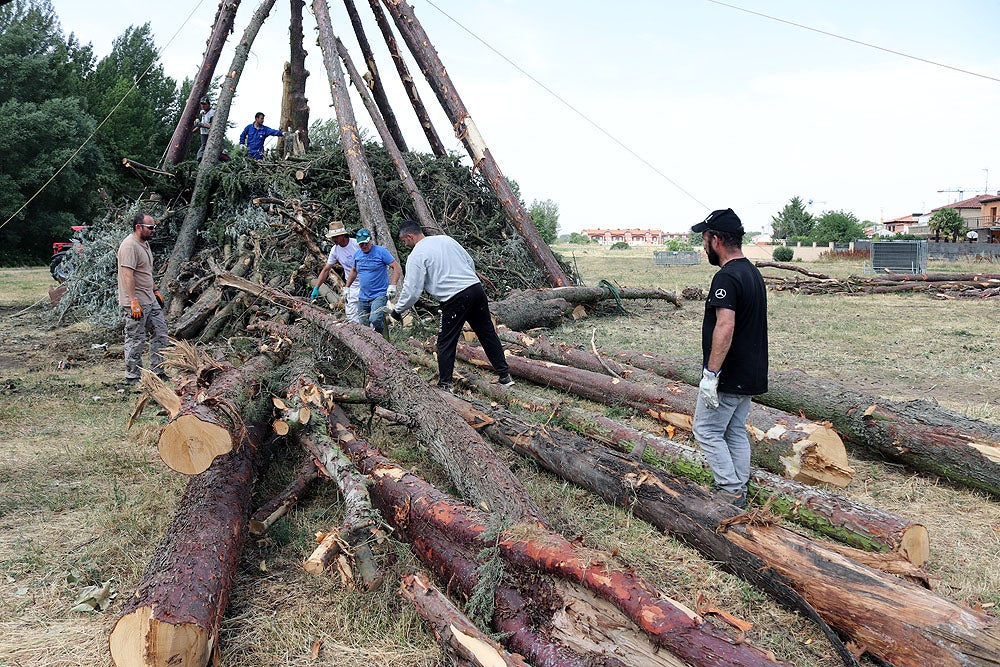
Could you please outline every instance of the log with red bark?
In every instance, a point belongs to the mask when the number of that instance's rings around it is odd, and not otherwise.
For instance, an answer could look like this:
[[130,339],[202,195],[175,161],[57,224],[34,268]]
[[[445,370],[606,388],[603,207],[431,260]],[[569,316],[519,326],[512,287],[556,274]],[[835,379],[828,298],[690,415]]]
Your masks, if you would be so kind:
[[311,455],[304,458],[292,480],[281,492],[273,497],[253,514],[248,523],[249,531],[254,535],[263,535],[279,519],[287,514],[288,510],[295,506],[311,484],[319,477],[319,472]]
[[[851,446],[900,462],[915,470],[936,475],[956,484],[988,492],[995,498],[1000,498],[1000,426],[965,416],[927,401],[898,402],[852,389],[836,381],[811,376],[801,371],[769,372],[769,391],[754,400],[775,408],[803,414],[811,419],[829,421]],[[698,360],[654,353],[604,348],[600,351],[605,357],[650,370],[669,378],[696,383],[702,372]]]
[[[873,552],[896,552],[918,567],[925,563],[929,555],[928,530],[921,524],[817,487],[790,480],[753,466],[751,470],[750,501],[766,506],[768,511],[855,548]],[[682,475],[704,485],[712,484],[712,473],[700,450],[624,424],[597,413],[572,406],[562,401],[552,401],[528,394],[517,387],[505,387],[492,382],[482,373],[466,369],[461,374],[461,381],[478,393],[502,404],[547,413],[552,421],[595,441],[627,453],[633,458],[655,464],[676,475]]]
[[499,644],[481,631],[442,593],[421,572],[402,577],[400,595],[414,606],[417,612],[430,626],[435,636],[450,654],[470,664],[485,667],[530,667],[521,655],[510,653]]
[[263,428],[249,428],[237,449],[217,458],[205,472],[191,479],[179,503],[177,512],[137,588],[136,592],[125,599],[121,615],[111,631],[109,640],[112,660],[117,667],[147,667],[151,665],[206,665],[218,648],[218,630],[240,560],[253,483],[259,458]]
[[449,477],[464,498],[512,521],[537,520],[539,513],[535,504],[517,478],[482,438],[459,417],[412,371],[406,358],[380,335],[366,327],[341,321],[330,313],[280,291],[225,274],[216,279],[220,285],[232,287],[271,300],[319,327],[364,364],[367,372],[366,393],[377,399],[384,398],[384,405],[397,412],[422,416],[414,435],[427,447],[433,459],[444,467]]
[[787,604],[791,601],[782,591],[782,587],[805,600],[826,623],[846,634],[857,647],[897,667],[1000,665],[1000,620],[934,594],[924,588],[866,566],[781,527],[766,516],[748,514],[715,500],[698,486],[589,441],[554,429],[508,417],[496,408],[480,405],[495,421],[487,430],[500,431],[514,450],[537,461],[542,467],[616,504],[628,508],[631,513],[680,538],[723,567]]
[[694,665],[759,665],[776,664],[772,657],[746,643],[734,643],[687,608],[665,597],[636,575],[603,553],[575,546],[560,536],[535,523],[508,524],[499,534],[487,528],[490,521],[488,515],[448,496],[376,451],[357,437],[340,436],[340,446],[372,481],[370,493],[386,518],[414,545],[420,558],[429,558],[432,566],[448,573],[447,561],[454,556],[468,568],[468,549],[496,548],[511,572],[525,573],[531,571],[557,578],[584,588],[609,602],[646,633],[655,645]]
[[524,239],[535,262],[544,271],[551,286],[556,287],[572,285],[571,281],[538,231],[519,197],[513,190],[510,183],[500,169],[457,91],[437,53],[410,6],[403,0],[382,0],[385,6],[410,51],[453,125],[456,137],[462,141],[473,162],[473,167],[481,172],[496,195],[508,218]]
[[652,288],[624,288],[567,286],[553,288],[529,290],[515,290],[502,300],[490,304],[491,310],[498,321],[510,328],[519,331],[542,327],[550,328],[561,323],[564,317],[572,313],[580,306],[592,306],[606,300],[616,300],[620,303],[624,299],[646,299],[665,300],[680,308],[680,302],[674,293]]
[[238,367],[229,367],[215,374],[209,387],[193,382],[183,386],[180,409],[162,428],[158,441],[158,450],[163,461],[172,469],[188,475],[196,475],[207,470],[215,458],[232,450],[246,427],[240,415],[254,402],[261,397],[257,390],[261,377],[279,361],[272,354],[259,354]]
[[[756,465],[798,481],[846,486],[854,472],[848,463],[843,443],[834,431],[826,425],[813,422],[769,408],[754,405],[747,420],[747,429]],[[697,389],[686,384],[668,383],[654,387],[550,362],[541,362],[509,355],[508,361],[512,375],[608,405],[628,405],[661,422],[690,432],[697,396]],[[482,350],[460,342],[457,355],[460,359],[479,365],[488,363]]]

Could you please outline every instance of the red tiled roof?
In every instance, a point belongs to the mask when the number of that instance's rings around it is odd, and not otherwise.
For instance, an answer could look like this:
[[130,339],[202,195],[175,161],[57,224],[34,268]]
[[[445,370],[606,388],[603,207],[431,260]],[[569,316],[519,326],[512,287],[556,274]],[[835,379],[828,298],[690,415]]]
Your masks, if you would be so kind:
[[998,197],[995,195],[983,194],[950,204],[932,209],[933,212],[947,208],[962,209],[979,209],[984,201],[994,200]]

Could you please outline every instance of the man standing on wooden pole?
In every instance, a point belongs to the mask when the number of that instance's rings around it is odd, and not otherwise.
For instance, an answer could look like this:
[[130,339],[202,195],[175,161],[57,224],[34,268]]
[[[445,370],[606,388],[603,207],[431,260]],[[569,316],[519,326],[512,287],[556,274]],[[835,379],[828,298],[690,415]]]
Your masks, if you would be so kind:
[[743,228],[741,220],[732,209],[715,210],[703,221],[693,226],[691,231],[702,233],[705,251],[711,264],[722,268],[713,277],[706,304],[702,330],[703,370],[693,421],[693,432],[712,469],[717,494],[738,507],[746,507],[747,484],[750,476],[750,445],[746,429],[752,396],[767,392],[768,347],[767,340],[766,288],[760,272],[742,253]]

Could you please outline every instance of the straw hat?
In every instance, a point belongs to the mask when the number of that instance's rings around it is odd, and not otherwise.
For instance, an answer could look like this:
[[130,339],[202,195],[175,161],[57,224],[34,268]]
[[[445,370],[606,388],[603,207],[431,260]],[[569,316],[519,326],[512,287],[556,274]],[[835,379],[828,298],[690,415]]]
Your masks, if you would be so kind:
[[325,235],[328,240],[336,236],[345,235],[349,235],[342,221],[337,220],[329,222],[329,228]]

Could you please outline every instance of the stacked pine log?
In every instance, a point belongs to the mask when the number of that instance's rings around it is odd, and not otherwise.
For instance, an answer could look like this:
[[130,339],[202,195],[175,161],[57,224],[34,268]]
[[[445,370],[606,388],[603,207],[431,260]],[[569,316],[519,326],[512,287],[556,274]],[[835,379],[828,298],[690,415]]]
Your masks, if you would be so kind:
[[1000,273],[941,273],[901,274],[885,273],[868,276],[850,276],[844,279],[837,279],[803,270],[799,267],[779,263],[758,261],[756,265],[762,268],[777,268],[796,272],[801,275],[792,277],[764,275],[766,284],[775,291],[788,291],[805,294],[879,294],[909,292],[925,293],[937,299],[990,299],[1000,297]]
[[[379,566],[380,543],[389,537],[407,542],[424,565],[466,601],[491,590],[495,613],[482,631],[502,633],[502,647],[476,634],[472,623],[420,578],[404,581],[404,595],[435,598],[416,604],[449,651],[476,665],[470,654],[516,664],[777,664],[774,657],[713,626],[619,564],[612,555],[586,550],[553,532],[528,494],[486,441],[508,447],[612,503],[625,504],[638,517],[692,545],[710,559],[816,623],[847,665],[857,660],[846,645],[894,665],[996,664],[990,656],[1000,655],[1000,621],[931,593],[919,564],[927,558],[926,532],[919,524],[853,503],[811,485],[819,476],[800,474],[812,464],[828,471],[827,454],[802,457],[799,465],[754,473],[754,509],[747,514],[721,502],[677,471],[686,469],[704,484],[707,472],[697,453],[671,440],[574,408],[556,405],[520,384],[515,391],[485,381],[469,368],[460,375],[494,403],[470,405],[430,388],[412,372],[412,361],[434,364],[411,344],[409,359],[373,332],[277,290],[228,276],[219,285],[266,301],[301,319],[293,329],[277,320],[259,324],[273,335],[262,352],[239,366],[188,355],[175,397],[157,395],[172,413],[161,435],[161,450],[181,442],[178,469],[193,476],[178,516],[110,637],[114,664],[205,664],[218,647],[217,636],[245,531],[260,533],[279,520],[317,478],[336,482],[348,508],[343,526],[319,527],[321,545],[302,559],[308,572],[337,572],[363,591],[380,586],[387,575]],[[412,435],[442,465],[465,501],[450,497],[382,455],[354,432],[348,415],[337,405],[377,404],[379,417],[408,425]],[[301,446],[306,454],[291,485],[252,515],[246,501],[266,428]],[[301,344],[324,336],[365,372],[364,388],[323,386],[312,376],[310,351]],[[635,384],[622,394],[665,410],[655,377],[605,356],[606,370],[635,379],[609,378],[605,393],[627,382]],[[855,547],[811,540],[777,526],[780,514],[829,526],[826,535]],[[556,417],[544,427],[496,407],[496,403],[550,411]],[[240,393],[231,387],[258,386],[275,364],[284,371],[281,388]],[[518,364],[527,359],[510,358],[520,377],[551,385],[552,379]],[[790,450],[815,448],[815,432],[801,427]],[[504,565],[501,579],[484,579],[486,553]],[[589,633],[597,626],[617,628],[615,642]],[[540,599],[562,611],[557,617],[533,607]],[[218,526],[190,519],[208,512],[217,517]],[[789,430],[759,425],[747,425],[751,432]],[[479,351],[468,346],[462,354],[475,363]],[[193,545],[211,545],[208,553],[189,552]],[[521,335],[518,350],[534,347]],[[211,530],[223,531],[229,538],[213,539]],[[756,440],[758,450],[776,445]]]

